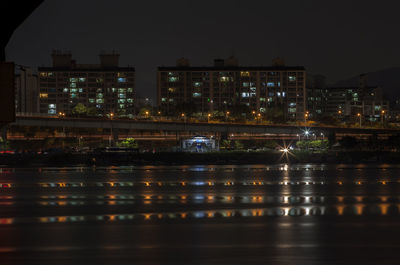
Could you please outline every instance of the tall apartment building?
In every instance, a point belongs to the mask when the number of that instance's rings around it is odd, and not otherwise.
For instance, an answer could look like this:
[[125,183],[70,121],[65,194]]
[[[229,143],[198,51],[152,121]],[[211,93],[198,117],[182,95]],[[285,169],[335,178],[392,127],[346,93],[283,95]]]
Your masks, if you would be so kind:
[[32,73],[32,69],[27,67],[20,67],[20,72],[15,76],[16,94],[15,96],[16,110],[17,113],[22,113],[26,114],[39,113],[39,93],[38,76]]
[[164,112],[171,113],[181,104],[187,103],[192,104],[196,107],[197,111],[205,113],[215,111],[228,111],[233,105],[242,104],[249,106],[251,110],[263,113],[273,106],[282,106],[288,119],[303,119],[305,111],[306,89],[306,75],[305,68],[301,66],[285,66],[281,59],[275,59],[272,66],[239,66],[237,58],[231,57],[225,60],[216,58],[214,66],[204,67],[192,67],[187,59],[183,58],[177,60],[176,66],[164,67],[158,67],[158,105]]
[[100,59],[100,64],[77,64],[72,58],[71,53],[67,52],[53,51],[52,55],[53,63],[52,67],[38,67],[40,95],[40,112],[55,115],[62,112],[68,115],[72,114],[74,107],[79,103],[83,104],[91,115],[101,116],[110,113],[121,116],[130,116],[134,114],[135,82],[135,69],[132,67],[119,67],[119,54],[115,53],[102,53],[99,55]]

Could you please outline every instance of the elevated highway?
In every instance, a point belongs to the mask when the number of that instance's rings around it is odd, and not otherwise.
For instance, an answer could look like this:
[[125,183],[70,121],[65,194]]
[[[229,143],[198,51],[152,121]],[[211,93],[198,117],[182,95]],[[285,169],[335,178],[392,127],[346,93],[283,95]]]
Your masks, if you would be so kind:
[[[305,130],[305,126],[282,125],[248,124],[230,123],[184,122],[135,120],[121,119],[101,119],[79,118],[63,118],[41,117],[17,117],[16,121],[9,126],[14,127],[21,127],[25,126],[46,128],[61,128],[65,129],[70,128],[103,129],[119,132],[117,130],[127,130],[137,132],[160,132],[193,133],[203,133],[219,135],[224,134],[241,134],[264,135],[268,134],[279,135],[296,135],[301,134]],[[400,129],[383,129],[361,128],[352,128],[320,126],[309,127],[313,132],[327,136],[330,133],[350,135],[391,135],[400,134]]]

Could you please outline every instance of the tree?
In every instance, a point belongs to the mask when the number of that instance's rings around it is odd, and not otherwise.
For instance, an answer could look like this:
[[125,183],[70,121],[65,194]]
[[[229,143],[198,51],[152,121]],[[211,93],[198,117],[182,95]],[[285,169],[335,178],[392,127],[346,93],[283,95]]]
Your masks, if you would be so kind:
[[121,147],[132,148],[138,148],[138,144],[134,138],[128,138],[123,141],[119,143],[120,148]]
[[339,120],[336,118],[332,116],[328,115],[323,115],[325,116],[322,116],[315,120],[322,124],[329,125],[337,125],[339,124]]
[[283,107],[279,104],[280,105],[270,107],[266,109],[265,114],[266,119],[271,121],[274,123],[281,123],[285,122],[285,117],[283,109]]
[[237,140],[234,142],[235,148],[236,150],[240,150],[244,149],[244,144],[241,142]]
[[221,142],[221,147],[225,148],[223,149],[228,149],[228,151],[231,147],[231,143],[232,144],[231,140],[228,140],[226,139]]
[[193,102],[183,102],[181,103],[176,105],[175,110],[175,115],[180,115],[183,113],[187,116],[191,116],[198,111],[195,103]]
[[246,118],[250,115],[251,111],[249,107],[250,106],[248,106],[244,104],[239,104],[237,103],[230,107],[230,109],[231,117],[237,119],[235,120]]
[[89,107],[86,112],[87,116],[88,116],[92,117],[97,116],[98,112],[96,107]]
[[73,108],[72,112],[73,114],[78,116],[78,117],[82,115],[87,113],[87,109],[86,106],[81,103],[79,103]]

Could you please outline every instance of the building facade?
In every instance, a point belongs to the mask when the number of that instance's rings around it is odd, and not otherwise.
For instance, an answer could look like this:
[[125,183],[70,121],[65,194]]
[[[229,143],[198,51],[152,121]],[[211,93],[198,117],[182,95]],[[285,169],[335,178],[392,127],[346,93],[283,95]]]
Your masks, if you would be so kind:
[[135,115],[134,107],[135,89],[135,69],[132,67],[119,67],[119,54],[114,52],[109,54],[103,53],[99,55],[100,59],[100,64],[77,64],[72,58],[71,53],[67,52],[53,51],[52,55],[53,63],[53,67],[39,67],[38,70],[40,92],[39,97],[40,106],[39,107],[40,113],[45,113],[49,115],[56,115],[63,112],[67,115],[72,115],[77,104],[82,104],[86,107],[88,116],[104,116],[113,112],[116,116],[127,117]]
[[239,66],[237,58],[231,57],[225,60],[216,59],[212,67],[192,67],[187,59],[182,58],[178,60],[176,66],[170,67],[158,67],[158,96],[157,100],[159,108],[166,113],[173,113],[180,104],[191,104],[198,112],[205,113],[216,111],[229,111],[233,105],[246,105],[253,111],[264,114],[269,108],[279,106],[283,108],[286,118],[291,119],[303,119],[305,114],[306,86],[306,75],[305,68],[301,66],[285,66],[282,60],[274,60],[273,66]]
[[20,67],[20,72],[15,77],[16,93],[15,97],[16,111],[17,113],[26,114],[32,114],[39,113],[39,91],[38,76],[32,73],[32,69],[27,67]]
[[327,114],[325,109],[327,103],[326,77],[322,75],[317,75],[307,74],[307,110],[309,113],[309,119],[318,119]]
[[325,111],[327,115],[335,116],[342,119],[356,118],[360,113],[366,120],[373,121],[379,121],[382,117],[382,115],[387,116],[389,113],[389,102],[383,98],[382,88],[378,87],[331,87],[326,90],[326,95],[327,101]]

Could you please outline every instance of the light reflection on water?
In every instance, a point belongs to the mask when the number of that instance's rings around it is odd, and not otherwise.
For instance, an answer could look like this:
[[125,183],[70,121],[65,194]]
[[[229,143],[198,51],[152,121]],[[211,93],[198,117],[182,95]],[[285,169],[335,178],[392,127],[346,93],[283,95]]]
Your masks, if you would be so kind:
[[[399,214],[400,193],[400,166],[376,165],[333,165],[304,165],[206,166],[193,166],[99,167],[93,168],[75,167],[28,169],[0,169],[0,204],[5,212],[1,216],[0,223],[5,225],[36,220],[42,223],[61,223],[95,221],[106,221],[112,222],[128,220],[148,221],[169,219],[174,220],[215,219],[220,218],[251,217],[255,218],[285,216],[289,217],[302,216],[358,216],[377,215],[386,216]],[[17,212],[24,209],[24,205],[38,205],[38,214],[43,217],[14,217],[4,210],[11,209]],[[102,213],[97,215],[74,215],[74,210],[88,209],[92,207]],[[67,209],[72,213],[63,217],[54,214],[55,209]]]
[[[243,209],[200,210],[198,211],[176,212],[156,212],[148,213],[126,214],[112,214],[98,215],[56,216],[32,218],[21,217],[13,218],[0,218],[0,225],[10,225],[16,223],[30,223],[34,222],[43,223],[64,223],[104,221],[109,222],[136,220],[137,221],[153,221],[163,219],[179,220],[192,219],[234,218],[257,217],[284,217],[319,216],[329,215],[330,216],[341,216],[345,215],[354,216],[361,216],[366,214],[371,215],[387,215],[390,205],[388,204],[381,204],[375,205],[366,211],[366,205],[361,204],[347,206],[343,205],[337,205],[329,210],[331,211],[328,214],[325,206],[315,207],[317,206],[303,207],[277,207],[265,208]],[[392,206],[396,207],[397,214],[400,214],[400,204]]]

